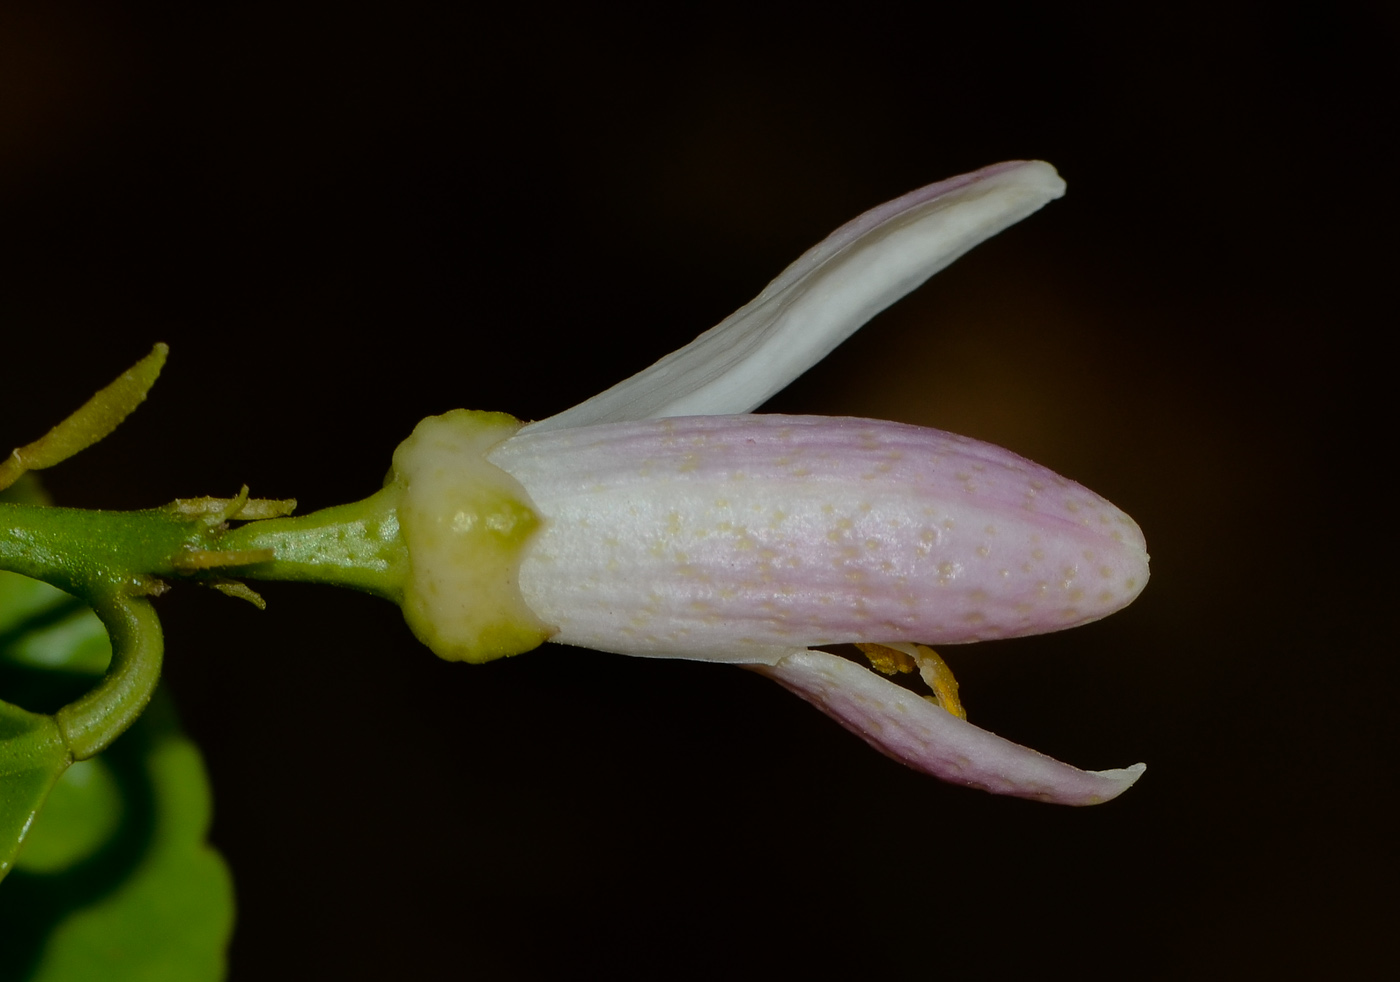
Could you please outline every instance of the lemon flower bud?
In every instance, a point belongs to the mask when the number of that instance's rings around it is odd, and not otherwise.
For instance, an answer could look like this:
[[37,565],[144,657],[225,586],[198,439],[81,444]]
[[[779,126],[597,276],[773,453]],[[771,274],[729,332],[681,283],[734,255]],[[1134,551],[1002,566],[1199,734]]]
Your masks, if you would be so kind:
[[[406,617],[417,635],[442,657],[481,662],[528,649],[546,639],[618,653],[740,663],[767,674],[887,754],[929,774],[989,791],[1069,804],[1091,804],[1112,798],[1138,779],[1143,766],[1088,773],[987,733],[960,717],[951,676],[936,655],[914,642],[948,644],[1035,634],[1084,624],[1128,605],[1148,581],[1148,558],[1138,525],[1103,498],[1009,451],[936,430],[862,419],[745,415],[826,354],[870,317],[976,244],[1063,194],[1063,183],[1046,163],[1012,161],[924,188],[863,214],[802,256],[749,304],[681,350],[573,409],[526,427],[500,414],[457,412],[425,420],[396,453],[391,477],[410,568],[402,591]],[[881,673],[919,668],[936,692],[927,700],[817,646],[859,642]]]

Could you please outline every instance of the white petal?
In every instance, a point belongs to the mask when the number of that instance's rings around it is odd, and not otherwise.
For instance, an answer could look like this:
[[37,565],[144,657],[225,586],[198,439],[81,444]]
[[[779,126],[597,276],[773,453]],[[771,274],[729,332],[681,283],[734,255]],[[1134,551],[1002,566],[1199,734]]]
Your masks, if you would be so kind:
[[807,252],[770,283],[758,297],[694,341],[627,380],[562,413],[526,427],[529,431],[669,416],[746,413],[757,407],[823,358],[871,318],[975,246],[1063,194],[1065,185],[1051,166],[1041,161],[1017,161],[998,164],[919,189],[857,217]]
[[627,654],[770,663],[794,648],[863,641],[912,640],[936,645],[1040,634],[1096,620],[1130,603],[1148,581],[1148,559],[1142,533],[1127,515],[1090,491],[1004,449],[936,430],[873,420],[766,414],[680,417],[518,434],[490,450],[489,461],[519,482],[543,522],[519,568],[519,590],[538,619],[557,628],[554,641]]
[[837,720],[840,724],[888,756],[922,772],[950,782],[1002,794],[1067,805],[1090,805],[1110,800],[1131,786],[1145,770],[1145,764],[1103,771],[1083,771],[981,729],[860,666],[827,652],[798,650],[770,666],[753,666],[754,670],[772,678]]

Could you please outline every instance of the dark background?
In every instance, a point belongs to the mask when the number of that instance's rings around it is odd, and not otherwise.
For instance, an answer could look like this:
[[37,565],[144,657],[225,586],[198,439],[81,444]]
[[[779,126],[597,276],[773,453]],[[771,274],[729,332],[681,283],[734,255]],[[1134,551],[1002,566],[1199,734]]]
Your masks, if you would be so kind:
[[1375,336],[1392,333],[1396,15],[1390,5],[1169,5],[1154,14],[932,5],[758,14],[708,5],[626,16],[515,4],[481,17],[386,4],[374,12],[3,3],[0,22],[0,443],[32,440],[160,339],[173,353],[151,401],[112,438],[46,475],[61,504],[129,509],[199,494],[297,496],[304,511],[368,495],[418,418],[461,406],[543,418],[645,366],[744,303],[804,249],[862,210],[923,184],[1006,158],[1041,157],[1060,167],[1069,195],[973,253],[878,319],[766,409],[890,418],[954,430],[1010,447],[1102,493],[1140,521],[1154,559],[1152,584],[1127,612],[1063,635],[947,650],[975,723],[1085,767],[1150,764],[1142,783],[1107,807],[1073,810],[983,796],[904,771],[765,679],[720,666],[634,659],[554,646],[484,668],[442,663],[415,642],[390,604],[320,588],[270,585],[266,612],[190,586],[162,599],[170,684],[216,784],[215,842],[232,864],[240,900],[233,978],[635,975],[968,973],[986,978],[1063,968],[1085,978],[1369,977],[1393,961],[1396,802],[1394,580],[1391,375]]

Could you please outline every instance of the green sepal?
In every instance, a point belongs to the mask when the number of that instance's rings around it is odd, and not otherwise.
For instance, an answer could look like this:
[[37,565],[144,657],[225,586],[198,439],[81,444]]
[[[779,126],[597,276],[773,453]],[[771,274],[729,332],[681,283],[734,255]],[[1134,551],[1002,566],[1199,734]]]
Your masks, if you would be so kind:
[[133,411],[143,402],[159,375],[168,355],[168,345],[156,344],[152,352],[94,395],[78,409],[39,439],[16,449],[0,463],[0,491],[14,484],[27,471],[44,469],[55,465],[105,438]]
[[543,523],[525,488],[511,475],[488,461],[488,451],[520,430],[521,422],[503,413],[457,410],[423,420],[395,451],[388,487],[402,489],[397,513],[410,561],[401,604],[409,627],[420,640],[443,659],[480,663],[534,649],[557,631],[539,619],[523,597],[519,584],[520,567],[529,543]]

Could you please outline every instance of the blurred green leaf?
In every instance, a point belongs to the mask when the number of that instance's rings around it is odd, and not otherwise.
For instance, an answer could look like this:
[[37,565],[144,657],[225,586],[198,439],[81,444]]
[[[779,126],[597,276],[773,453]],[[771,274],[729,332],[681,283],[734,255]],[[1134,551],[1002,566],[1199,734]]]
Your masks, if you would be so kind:
[[[114,843],[59,875],[31,876],[21,867],[6,886],[43,888],[71,881],[75,897],[89,894],[92,884],[118,868],[124,873],[110,892],[57,912],[29,977],[40,982],[67,982],[82,979],[194,982],[223,979],[234,914],[232,881],[224,860],[204,841],[212,815],[210,788],[197,747],[181,733],[168,700],[161,698],[101,759],[113,762],[112,770],[126,805]],[[6,917],[9,898],[0,896],[0,918]]]
[[[0,701],[0,880],[9,872],[21,846],[31,832],[35,818],[55,784],[70,764],[69,754],[53,718]],[[96,617],[82,607],[88,618],[76,617],[72,598],[46,584],[0,570],[0,659],[7,663],[45,661],[61,667],[65,648],[76,655],[81,647],[88,662],[93,658],[92,625],[105,643],[106,635]],[[6,686],[4,691],[7,695],[25,686]],[[5,670],[0,681],[13,675]]]
[[73,763],[57,782],[44,806],[43,818],[26,838],[17,863],[18,868],[37,873],[59,872],[96,853],[118,830],[123,812],[121,790],[109,766],[99,757]]
[[88,690],[110,660],[110,645],[101,624],[88,608],[53,587],[0,571],[0,694],[29,708],[0,702],[0,860],[14,868],[0,886],[0,980],[173,980],[199,982],[223,978],[234,909],[231,877],[221,857],[205,841],[211,817],[211,791],[197,748],[183,734],[168,699],[160,692],[140,720],[98,759],[71,766],[55,722],[47,715]]
[[93,678],[102,674],[111,658],[111,646],[104,627],[92,611],[75,598],[47,584],[10,572],[0,571],[0,660],[14,666],[51,670],[82,677],[81,689],[90,686]]
[[33,826],[35,818],[54,785],[69,765],[69,755],[56,723],[49,717],[30,713],[7,703],[0,702],[0,878],[8,873],[22,844]]

